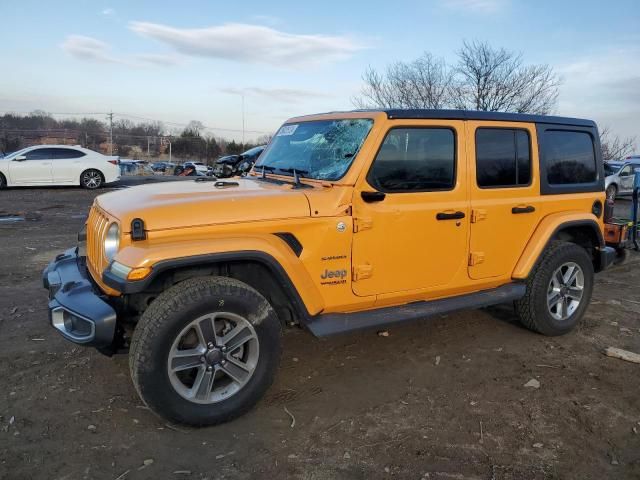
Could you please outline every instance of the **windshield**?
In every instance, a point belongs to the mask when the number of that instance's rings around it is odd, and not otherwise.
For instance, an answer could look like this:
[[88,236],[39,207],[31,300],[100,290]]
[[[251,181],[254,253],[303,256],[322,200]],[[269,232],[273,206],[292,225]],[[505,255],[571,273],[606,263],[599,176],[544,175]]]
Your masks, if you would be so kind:
[[260,162],[255,167],[258,172],[263,166],[270,171],[292,175],[294,168],[301,176],[321,180],[337,180],[343,177],[350,166],[373,125],[373,119],[343,119],[314,121],[283,125],[260,158]]
[[604,166],[605,176],[613,175],[619,171],[622,165],[623,164],[619,164],[607,163],[605,162]]

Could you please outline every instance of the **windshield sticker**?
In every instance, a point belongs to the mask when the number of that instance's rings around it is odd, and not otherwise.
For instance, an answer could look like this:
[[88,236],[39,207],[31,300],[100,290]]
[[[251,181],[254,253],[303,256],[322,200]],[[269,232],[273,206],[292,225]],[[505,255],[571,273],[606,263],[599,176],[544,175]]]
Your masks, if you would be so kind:
[[298,127],[297,123],[292,125],[285,125],[281,127],[276,136],[288,136],[293,135],[296,130]]

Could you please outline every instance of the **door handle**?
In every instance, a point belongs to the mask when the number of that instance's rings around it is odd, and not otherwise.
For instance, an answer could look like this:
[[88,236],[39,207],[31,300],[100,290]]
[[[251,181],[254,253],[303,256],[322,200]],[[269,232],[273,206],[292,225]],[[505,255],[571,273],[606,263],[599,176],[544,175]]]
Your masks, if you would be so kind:
[[436,218],[438,220],[456,220],[465,218],[465,213],[461,211],[457,211],[455,212],[441,212],[437,213]]
[[361,193],[361,197],[366,203],[370,203],[382,201],[386,196],[386,194],[382,192],[376,191],[362,191]]
[[512,208],[512,214],[519,214],[532,213],[535,211],[535,207],[534,207],[530,205],[526,206],[517,206]]

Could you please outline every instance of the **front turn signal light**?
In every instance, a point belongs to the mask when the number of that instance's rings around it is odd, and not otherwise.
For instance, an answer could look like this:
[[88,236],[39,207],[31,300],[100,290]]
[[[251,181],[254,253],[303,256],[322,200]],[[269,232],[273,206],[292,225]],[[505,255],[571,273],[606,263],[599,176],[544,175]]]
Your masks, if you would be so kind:
[[134,268],[128,273],[127,278],[129,280],[134,281],[141,280],[147,277],[151,272],[151,267],[137,267],[139,268]]

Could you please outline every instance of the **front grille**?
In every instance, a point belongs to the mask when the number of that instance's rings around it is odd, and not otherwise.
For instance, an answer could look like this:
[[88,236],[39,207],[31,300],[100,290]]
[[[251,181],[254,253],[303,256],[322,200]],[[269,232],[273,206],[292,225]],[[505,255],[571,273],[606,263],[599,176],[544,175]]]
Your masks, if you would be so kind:
[[94,278],[101,278],[101,275],[107,265],[107,260],[104,253],[104,237],[111,222],[107,215],[94,205],[90,211],[87,222],[87,242],[86,242],[88,266]]

